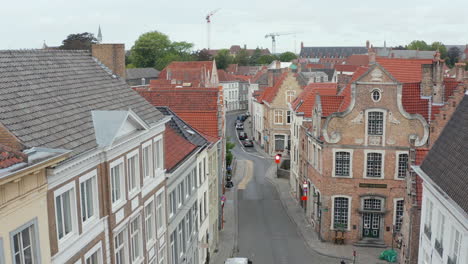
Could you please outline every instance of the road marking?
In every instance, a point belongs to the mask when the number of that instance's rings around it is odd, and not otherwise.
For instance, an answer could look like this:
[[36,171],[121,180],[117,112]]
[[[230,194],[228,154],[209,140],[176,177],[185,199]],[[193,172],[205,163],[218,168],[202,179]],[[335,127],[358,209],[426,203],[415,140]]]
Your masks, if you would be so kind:
[[253,174],[253,162],[250,160],[243,160],[245,166],[244,167],[244,171],[243,169],[244,176],[238,186],[238,189],[245,189],[246,187],[246,186],[252,178]]

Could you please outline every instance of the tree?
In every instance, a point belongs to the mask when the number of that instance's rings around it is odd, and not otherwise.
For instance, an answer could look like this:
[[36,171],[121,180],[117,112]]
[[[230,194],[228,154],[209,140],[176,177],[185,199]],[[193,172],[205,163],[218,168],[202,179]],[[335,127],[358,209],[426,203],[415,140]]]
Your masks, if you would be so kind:
[[97,43],[97,40],[92,33],[85,32],[83,33],[72,34],[68,35],[66,39],[62,41],[62,46],[61,44],[60,49],[69,50],[91,50],[91,45]]
[[261,50],[257,47],[254,51],[252,55],[249,59],[249,65],[254,65],[261,64],[258,61],[258,59],[262,56],[261,54]]
[[427,50],[431,50],[430,47],[425,41],[421,40],[415,40],[405,47],[409,50],[420,50],[422,51]]
[[230,166],[232,162],[233,159],[233,155],[231,151],[235,146],[235,144],[231,142],[229,137],[226,142],[226,166]]
[[282,53],[279,57],[280,61],[285,62],[290,62],[295,59],[297,59],[297,56],[292,52],[286,52]]
[[263,55],[259,57],[257,61],[257,64],[269,64],[275,60],[279,59],[276,57],[278,56],[272,55]]
[[458,61],[461,54],[461,52],[459,48],[457,47],[452,47],[448,50],[447,55],[446,63],[449,67],[453,67]]
[[241,66],[245,66],[249,65],[249,55],[246,49],[241,49],[234,59],[234,62],[240,65]]
[[406,47],[405,47],[401,45],[394,47],[391,49],[396,50],[406,50]]
[[203,50],[199,50],[193,53],[193,55],[195,58],[195,60],[202,61],[211,61],[213,59],[211,55],[207,49],[201,49]]
[[447,49],[445,45],[441,42],[433,42],[431,45],[431,51],[432,49],[434,51],[439,50],[440,54],[441,54],[441,58],[444,59],[447,57]]
[[134,45],[131,49],[129,60],[133,65],[139,68],[142,67],[153,67],[160,71],[173,61],[190,61],[195,59],[191,52],[193,44],[186,42],[171,42],[168,36],[158,31],[153,31],[142,34],[136,41]]
[[233,60],[232,56],[229,54],[229,50],[225,49],[221,49],[223,50],[219,50],[215,58],[218,70],[219,69],[221,69],[226,70],[229,64],[231,64]]

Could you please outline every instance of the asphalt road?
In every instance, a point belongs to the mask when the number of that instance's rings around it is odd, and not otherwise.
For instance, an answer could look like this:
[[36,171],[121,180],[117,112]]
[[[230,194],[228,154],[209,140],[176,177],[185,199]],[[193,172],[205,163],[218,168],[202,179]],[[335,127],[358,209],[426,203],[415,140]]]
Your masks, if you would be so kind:
[[[227,115],[226,126],[227,124],[226,132],[231,142],[235,142],[236,146],[232,151],[237,160],[249,160],[253,165],[252,175],[242,175],[250,178],[245,185],[245,189],[238,189],[238,240],[238,251],[237,256],[242,257],[248,257],[252,260],[254,264],[286,264],[315,263],[319,264],[324,263],[340,263],[335,259],[328,258],[318,255],[306,246],[305,242],[299,234],[296,225],[291,221],[282,205],[277,192],[273,185],[264,176],[273,163],[273,159],[267,159],[263,158],[252,148],[243,149],[237,137],[237,132],[234,124],[238,113]],[[251,137],[251,132],[246,130],[249,138]],[[239,179],[234,179],[234,183],[239,183]]]

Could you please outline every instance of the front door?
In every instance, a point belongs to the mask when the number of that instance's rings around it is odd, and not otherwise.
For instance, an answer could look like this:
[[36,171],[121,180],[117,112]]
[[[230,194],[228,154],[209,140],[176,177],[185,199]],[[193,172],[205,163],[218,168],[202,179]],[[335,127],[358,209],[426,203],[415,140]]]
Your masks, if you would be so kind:
[[375,238],[379,238],[380,226],[380,214],[374,213],[364,213],[363,216],[363,237]]

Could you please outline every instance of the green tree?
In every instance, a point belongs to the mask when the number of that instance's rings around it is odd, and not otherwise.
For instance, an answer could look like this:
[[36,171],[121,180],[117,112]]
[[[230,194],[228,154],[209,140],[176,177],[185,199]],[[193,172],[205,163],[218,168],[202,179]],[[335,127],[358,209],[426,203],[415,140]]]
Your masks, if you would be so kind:
[[226,166],[230,166],[232,162],[233,158],[233,155],[231,151],[235,146],[235,144],[231,142],[230,141],[229,137],[226,141]]
[[61,44],[60,49],[69,50],[91,50],[91,45],[97,43],[97,40],[92,33],[85,32],[83,33],[72,34],[68,35],[66,39],[62,41],[62,46]]
[[153,31],[142,34],[136,41],[131,50],[129,58],[130,63],[137,67],[153,67],[160,71],[172,61],[181,61],[194,60],[194,57],[191,52],[193,44],[186,42],[171,42],[168,36],[158,31]]
[[297,59],[297,56],[292,52],[286,52],[282,53],[279,57],[280,61],[285,62],[290,62],[295,59]]
[[249,65],[249,55],[246,49],[241,49],[234,59],[234,62],[240,65],[241,66],[245,66]]
[[259,57],[257,61],[257,64],[269,64],[275,60],[278,59],[277,56],[273,55],[263,55]]
[[449,67],[453,67],[459,60],[459,56],[460,58],[461,53],[460,49],[457,47],[452,47],[448,50],[447,55],[446,63]]
[[447,57],[447,49],[445,45],[441,42],[433,42],[431,45],[431,51],[432,49],[434,51],[439,50],[440,54],[441,54],[441,58],[444,59]]
[[261,64],[258,61],[258,59],[262,56],[261,54],[261,50],[257,47],[254,51],[252,55],[251,57],[250,55],[249,61],[249,65],[254,65]]
[[232,56],[229,54],[229,50],[225,49],[222,49],[221,51],[220,49],[215,57],[217,68],[220,69],[226,70],[229,64],[231,64],[233,60]]
[[415,40],[408,44],[406,48],[409,50],[420,50],[422,51],[431,50],[431,48],[425,41],[421,40]]
[[201,49],[203,50],[199,50],[193,53],[193,55],[195,58],[195,60],[202,61],[211,61],[213,59],[211,55],[207,49]]

